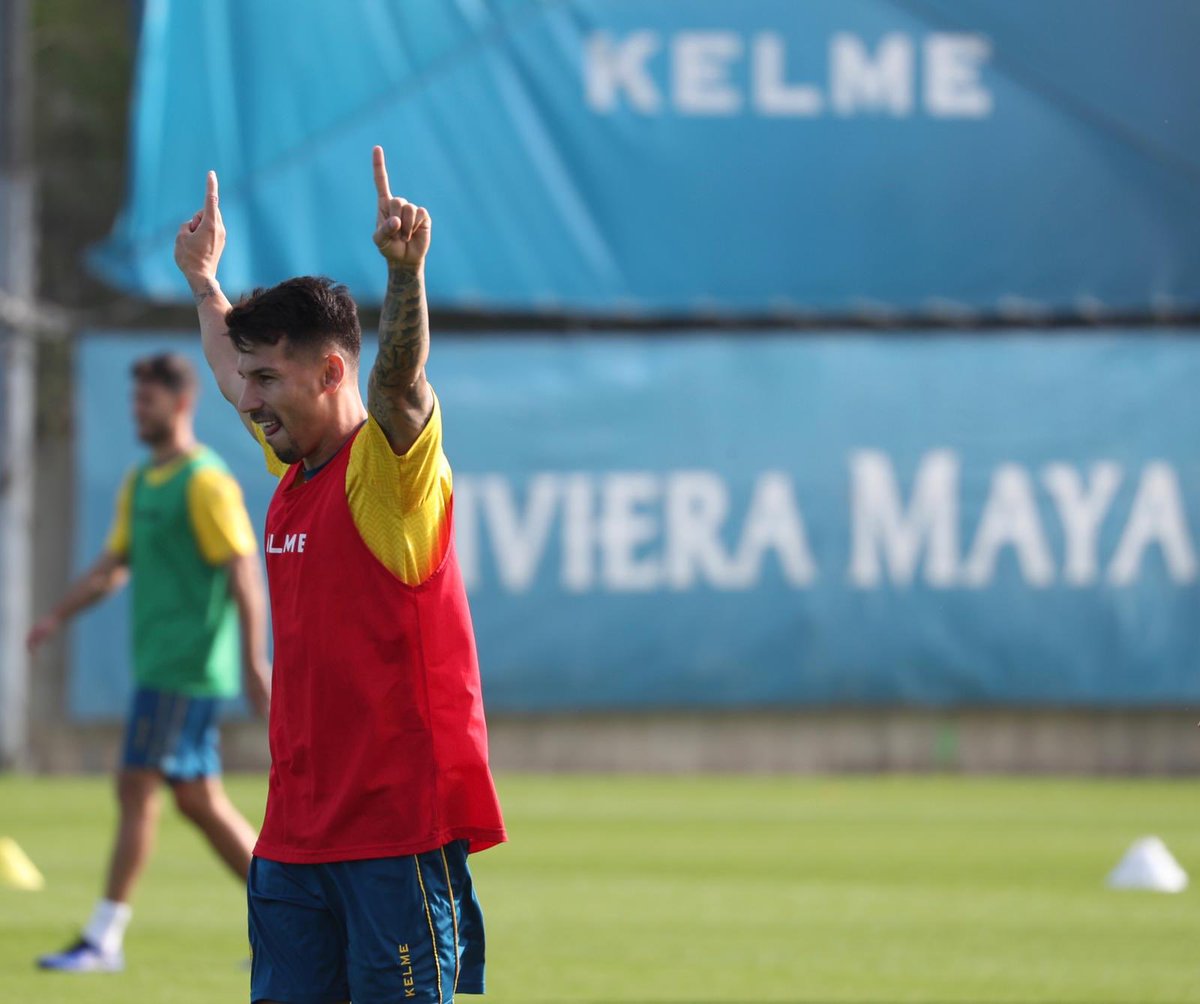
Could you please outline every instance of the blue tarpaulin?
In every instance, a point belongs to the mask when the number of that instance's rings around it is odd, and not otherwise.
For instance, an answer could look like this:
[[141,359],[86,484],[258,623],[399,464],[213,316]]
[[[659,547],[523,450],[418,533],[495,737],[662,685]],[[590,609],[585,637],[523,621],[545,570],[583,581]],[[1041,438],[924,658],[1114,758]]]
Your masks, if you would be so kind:
[[370,239],[374,209],[369,149],[385,145],[396,191],[429,207],[435,224],[428,283],[433,302],[446,307],[521,310],[846,316],[1103,315],[1107,311],[1151,314],[1200,308],[1200,60],[1200,6],[1172,0],[1056,0],[1016,4],[1008,0],[689,0],[447,0],[437,3],[293,0],[147,0],[138,61],[128,200],[111,236],[90,258],[96,271],[124,290],[170,301],[187,298],[169,250],[175,229],[200,206],[206,169],[219,170],[230,241],[221,276],[234,292],[315,271],[345,280],[364,302],[378,301],[382,265]]
[[[470,593],[489,708],[496,710],[902,704],[925,706],[1031,704],[1118,706],[1196,704],[1200,699],[1200,564],[1200,341],[1162,330],[1085,334],[1010,334],[1002,338],[818,335],[802,339],[764,333],[638,339],[607,332],[566,342],[545,338],[434,340],[429,372],[443,406],[446,453],[453,467],[459,552]],[[120,478],[139,453],[127,415],[129,361],[165,346],[187,346],[202,367],[195,342],[93,332],[78,350],[79,565],[101,548]],[[124,614],[118,600],[84,616],[75,632],[71,708],[83,717],[121,713],[127,680]],[[225,456],[243,484],[257,528],[273,487],[258,445],[208,382],[199,415],[198,435]]]

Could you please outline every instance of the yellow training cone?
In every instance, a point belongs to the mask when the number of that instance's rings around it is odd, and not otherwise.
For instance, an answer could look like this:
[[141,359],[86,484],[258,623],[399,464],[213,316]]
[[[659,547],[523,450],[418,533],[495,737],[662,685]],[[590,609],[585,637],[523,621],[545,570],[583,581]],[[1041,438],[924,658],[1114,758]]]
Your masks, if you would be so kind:
[[7,837],[0,837],[0,884],[23,890],[41,890],[45,884],[44,878],[35,865],[15,841]]

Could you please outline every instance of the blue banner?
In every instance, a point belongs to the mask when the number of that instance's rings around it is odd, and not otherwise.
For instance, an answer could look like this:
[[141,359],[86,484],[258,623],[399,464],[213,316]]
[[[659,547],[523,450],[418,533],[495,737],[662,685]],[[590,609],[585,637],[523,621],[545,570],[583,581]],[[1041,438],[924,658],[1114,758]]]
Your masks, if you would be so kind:
[[1200,308],[1200,62],[1194,58],[1200,6],[1168,0],[1057,0],[1020,4],[1005,0],[689,0],[497,0],[407,4],[370,0],[332,4],[306,0],[147,0],[139,56],[128,201],[110,238],[91,258],[99,273],[123,289],[161,299],[187,300],[169,250],[178,225],[200,207],[205,170],[218,169],[230,239],[222,278],[234,291],[313,271],[345,280],[364,302],[378,302],[382,267],[370,239],[374,208],[369,149],[384,144],[395,190],[431,209],[435,232],[428,279],[434,304],[469,309],[804,316],[1101,317],[1113,312],[1161,315]]
[[[497,711],[857,704],[953,705],[1032,704],[1111,706],[1192,704],[1200,701],[1197,531],[1200,521],[1200,341],[1175,331],[1108,335],[888,336],[685,335],[649,340],[607,335],[576,339],[436,340],[429,371],[444,407],[446,448],[455,472],[459,551],[469,583],[489,706]],[[100,548],[121,474],[139,455],[126,414],[128,366],[133,357],[179,341],[97,334],[79,345],[80,566]],[[71,708],[81,716],[117,714],[127,685],[123,610],[111,603],[86,617],[76,632]],[[256,444],[210,386],[200,416],[199,435],[227,458],[242,481],[259,527],[272,486]]]

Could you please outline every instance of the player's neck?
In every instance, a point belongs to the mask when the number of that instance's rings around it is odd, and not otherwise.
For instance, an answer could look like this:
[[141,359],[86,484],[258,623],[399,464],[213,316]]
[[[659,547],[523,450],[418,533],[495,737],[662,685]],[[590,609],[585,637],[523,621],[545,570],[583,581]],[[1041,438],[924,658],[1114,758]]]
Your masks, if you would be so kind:
[[151,451],[152,463],[156,466],[162,466],[192,451],[196,445],[194,434],[190,428],[176,430],[170,438],[154,446]]
[[367,412],[361,397],[357,392],[352,395],[343,395],[336,403],[332,419],[329,424],[316,449],[304,457],[302,461],[304,467],[311,470],[328,462],[354,434],[367,418]]

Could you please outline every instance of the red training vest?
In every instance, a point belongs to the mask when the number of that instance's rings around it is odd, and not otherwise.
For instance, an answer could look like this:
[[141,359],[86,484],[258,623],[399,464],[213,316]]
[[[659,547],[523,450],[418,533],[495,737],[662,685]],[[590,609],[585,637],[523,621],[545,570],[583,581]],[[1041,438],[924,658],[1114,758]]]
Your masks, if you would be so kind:
[[305,483],[299,463],[285,474],[273,495],[266,521],[266,553],[274,636],[273,692],[269,728],[272,761],[265,821],[254,854],[288,863],[312,863],[416,854],[465,838],[475,852],[507,839],[487,760],[487,740],[477,656],[466,594],[451,535],[449,548],[439,568],[419,587],[406,586],[369,550],[355,527],[346,495],[345,478],[351,450],[349,441],[316,477]]

